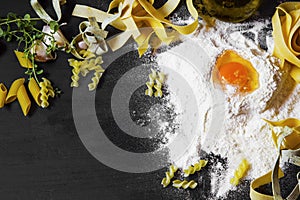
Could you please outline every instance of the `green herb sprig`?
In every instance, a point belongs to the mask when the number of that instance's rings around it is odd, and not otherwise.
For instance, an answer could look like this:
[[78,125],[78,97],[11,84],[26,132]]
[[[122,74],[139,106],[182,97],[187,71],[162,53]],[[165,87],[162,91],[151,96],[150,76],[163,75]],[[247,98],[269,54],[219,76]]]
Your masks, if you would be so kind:
[[[18,49],[22,47],[25,57],[31,61],[33,68],[26,70],[25,74],[29,76],[29,79],[34,78],[39,84],[40,82],[37,76],[42,76],[44,71],[38,67],[35,61],[35,54],[32,50],[36,44],[36,41],[40,41],[44,43],[47,48],[45,53],[50,54],[58,50],[65,50],[69,48],[67,46],[63,47],[58,47],[55,39],[53,35],[57,32],[60,26],[56,21],[52,21],[48,24],[51,30],[51,34],[46,33],[40,30],[36,26],[38,21],[42,21],[42,18],[32,18],[28,13],[23,16],[19,16],[14,13],[8,13],[6,18],[0,18],[0,39],[4,39],[8,42],[14,41],[14,40],[18,42]],[[46,36],[50,42],[47,45],[43,40]],[[61,92],[59,89],[55,88],[56,93],[58,94]]]

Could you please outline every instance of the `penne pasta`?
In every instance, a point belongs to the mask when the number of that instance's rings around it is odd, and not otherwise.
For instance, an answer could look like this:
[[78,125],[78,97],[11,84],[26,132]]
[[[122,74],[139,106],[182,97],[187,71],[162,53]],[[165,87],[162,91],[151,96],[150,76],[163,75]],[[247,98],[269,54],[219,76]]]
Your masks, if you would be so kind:
[[32,64],[30,60],[24,56],[26,55],[22,52],[17,51],[15,50],[14,52],[21,66],[25,68],[32,68]]
[[7,104],[13,102],[15,99],[16,101],[17,96],[17,93],[20,86],[24,84],[25,80],[24,78],[20,78],[16,80],[12,83],[12,84],[8,92],[5,102]]
[[7,93],[7,89],[3,83],[0,83],[0,108],[3,108],[4,106]]
[[27,116],[29,112],[31,106],[31,102],[26,91],[24,84],[22,84],[19,88],[17,92],[17,98],[18,100],[24,115],[25,116]]
[[41,102],[41,97],[40,90],[41,90],[34,78],[31,78],[28,84],[28,87],[31,94],[38,106],[41,106],[42,100]]

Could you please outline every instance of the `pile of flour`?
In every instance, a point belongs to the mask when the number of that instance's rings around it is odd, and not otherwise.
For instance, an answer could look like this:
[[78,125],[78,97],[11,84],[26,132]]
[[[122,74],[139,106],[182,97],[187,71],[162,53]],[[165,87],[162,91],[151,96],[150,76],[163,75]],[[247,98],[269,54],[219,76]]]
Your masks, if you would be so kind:
[[[225,195],[230,190],[235,189],[229,182],[240,162],[245,157],[252,166],[246,178],[251,180],[260,176],[271,170],[273,164],[276,156],[276,151],[274,147],[269,128],[263,119],[267,119],[275,121],[290,117],[300,118],[300,103],[297,99],[300,92],[300,87],[293,82],[289,75],[287,70],[280,69],[278,60],[271,56],[273,43],[270,33],[270,21],[264,20],[262,21],[250,22],[242,24],[233,24],[217,21],[216,26],[211,28],[200,27],[196,34],[190,35],[184,39],[182,43],[158,55],[157,61],[159,66],[168,63],[172,64],[174,68],[182,67],[181,71],[187,73],[193,73],[188,71],[189,68],[184,69],[185,59],[180,56],[174,57],[170,61],[169,52],[177,48],[178,51],[187,52],[195,56],[209,58],[209,62],[204,66],[207,68],[200,71],[203,72],[203,79],[213,85],[211,78],[211,71],[214,66],[217,57],[225,50],[233,50],[245,59],[251,62],[253,66],[259,74],[259,88],[251,93],[246,95],[238,95],[230,91],[224,92],[223,103],[224,101],[224,114],[223,125],[219,120],[217,125],[214,118],[210,111],[214,109],[214,99],[207,101],[205,106],[198,105],[200,114],[206,117],[200,119],[201,123],[197,133],[199,137],[190,149],[180,161],[176,160],[171,156],[171,162],[181,168],[185,168],[189,165],[193,164],[199,157],[200,149],[208,153],[212,153],[228,159],[228,169],[221,173],[217,169],[212,172],[211,186],[214,194],[219,197]],[[196,91],[195,95],[201,96],[206,89],[206,85],[192,84],[191,86]],[[221,127],[216,137],[210,137],[211,131],[209,127],[217,126]],[[267,51],[260,48],[262,42],[268,49]],[[198,45],[198,47],[186,44],[191,42]],[[182,109],[182,116],[184,117],[186,113]],[[200,46],[204,51],[198,51]],[[206,95],[210,92],[205,95],[207,99],[212,98]],[[204,65],[199,64],[199,68]],[[175,95],[177,91],[172,91]]]

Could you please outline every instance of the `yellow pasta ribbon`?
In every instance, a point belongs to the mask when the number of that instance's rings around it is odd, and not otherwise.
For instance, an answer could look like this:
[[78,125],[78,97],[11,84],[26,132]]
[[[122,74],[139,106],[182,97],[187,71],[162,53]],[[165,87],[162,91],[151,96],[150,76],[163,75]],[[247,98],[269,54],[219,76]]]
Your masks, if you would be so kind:
[[273,55],[281,59],[281,67],[288,65],[287,60],[292,66],[291,75],[296,82],[300,83],[300,58],[299,60],[300,52],[300,42],[299,44],[300,36],[300,2],[284,2],[278,6],[275,13],[272,18],[273,33],[274,43],[274,50]]
[[[103,23],[101,28],[105,28],[109,24],[120,30],[125,32],[111,39],[108,43],[112,50],[114,51],[122,47],[131,36],[138,44],[138,51],[140,56],[144,54],[148,47],[150,38],[154,32],[162,42],[169,44],[175,37],[167,34],[166,27],[170,27],[182,34],[190,34],[198,27],[198,11],[194,8],[192,0],[186,0],[187,8],[194,20],[194,22],[188,25],[182,26],[175,25],[166,19],[177,7],[180,1],[181,0],[168,0],[163,6],[156,10],[153,6],[154,1],[140,0],[114,0],[110,3],[108,13],[86,6],[80,5],[76,5],[73,11],[73,16],[88,18],[89,17],[95,16],[97,21]],[[110,10],[118,7],[118,12],[115,14],[109,14]],[[147,31],[142,31],[143,29],[147,29]]]
[[41,102],[42,104],[41,99],[40,88],[37,83],[35,79],[33,78],[32,77],[29,81],[28,86],[28,88],[33,98],[39,107],[40,105],[41,107]]
[[24,84],[25,80],[24,78],[20,78],[16,80],[15,80],[10,87],[10,88],[6,97],[6,101],[5,103],[7,104],[12,102],[16,100],[17,96],[18,88],[19,90],[20,86]]
[[18,60],[20,65],[25,68],[31,68],[33,67],[31,61],[27,58],[26,57],[24,53],[22,52],[17,51],[15,50],[14,52]]
[[282,120],[278,121],[270,121],[265,119],[266,122],[271,126],[272,134],[272,138],[274,143],[277,148],[280,144],[277,143],[279,137],[282,132],[281,130],[285,127],[288,127],[292,129],[293,133],[290,135],[284,138],[280,148],[283,149],[290,149],[294,150],[300,148],[300,120],[295,118],[290,118]]
[[95,90],[96,89],[101,77],[102,77],[103,73],[104,73],[104,69],[100,66],[96,66],[98,67],[93,70],[95,70],[94,75],[94,77],[92,79],[92,83],[88,84],[89,91]]
[[174,172],[175,174],[178,169],[176,166],[172,165],[169,167],[169,171],[165,172],[166,177],[162,179],[161,185],[162,183],[163,187],[167,187],[170,183],[172,178],[174,177]]
[[182,187],[184,189],[190,188],[192,189],[196,188],[198,184],[193,180],[189,181],[183,180],[185,181],[178,180],[174,180],[173,183],[173,187],[180,188]]
[[194,164],[194,165],[189,167],[188,169],[184,170],[184,176],[187,177],[192,174],[193,174],[198,171],[199,171],[204,167],[207,165],[208,161],[204,160],[200,160],[199,162]]
[[31,102],[26,91],[24,84],[22,84],[19,88],[17,92],[17,98],[23,112],[24,116],[27,116],[29,112],[31,106]]
[[237,186],[238,185],[240,180],[244,177],[245,177],[247,173],[250,168],[250,165],[246,159],[242,159],[242,160],[238,167],[235,171],[234,173],[234,177],[232,179],[231,177],[230,183],[235,186]]
[[7,93],[7,89],[3,83],[0,83],[0,108],[3,108],[4,106]]

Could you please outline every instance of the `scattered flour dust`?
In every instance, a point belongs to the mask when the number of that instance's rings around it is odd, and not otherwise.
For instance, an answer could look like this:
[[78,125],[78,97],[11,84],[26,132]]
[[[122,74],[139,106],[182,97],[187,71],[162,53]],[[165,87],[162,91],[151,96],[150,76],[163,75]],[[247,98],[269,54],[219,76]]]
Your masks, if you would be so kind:
[[[262,21],[250,22],[239,24],[232,24],[218,21],[215,27],[207,29],[204,26],[198,30],[197,34],[190,35],[179,44],[158,55],[157,58],[158,66],[162,66],[168,64],[181,72],[186,79],[191,79],[189,73],[193,73],[187,66],[186,60],[180,56],[170,57],[169,52],[176,49],[180,52],[187,52],[200,58],[207,56],[209,61],[198,65],[210,69],[202,71],[207,80],[212,84],[210,73],[218,56],[225,50],[234,50],[241,56],[251,62],[253,66],[259,74],[259,88],[251,93],[246,95],[237,95],[232,92],[230,88],[224,94],[224,117],[223,124],[215,124],[214,119],[208,113],[214,107],[214,103],[206,99],[211,98],[206,92],[207,87],[203,82],[199,81],[199,83],[191,84],[192,90],[196,91],[194,95],[205,96],[202,100],[205,105],[197,104],[200,115],[197,116],[201,124],[197,128],[191,129],[201,136],[196,141],[188,152],[178,161],[171,155],[171,162],[181,168],[185,168],[189,165],[193,164],[199,157],[200,149],[208,153],[212,153],[228,159],[228,169],[219,173],[224,168],[217,162],[216,167],[211,173],[211,184],[212,192],[218,197],[225,196],[229,190],[237,189],[229,184],[231,176],[232,177],[242,158],[246,158],[252,166],[245,179],[252,180],[260,176],[271,170],[276,156],[276,151],[273,145],[269,128],[262,119],[279,120],[289,117],[300,118],[300,102],[297,101],[300,91],[299,85],[295,85],[288,74],[287,70],[280,70],[278,60],[271,56],[272,52],[273,44],[270,33],[267,29],[271,22],[267,20]],[[209,137],[211,129],[207,128],[208,121],[211,121],[211,127],[220,126],[220,130],[214,138]],[[269,50],[263,50],[258,46],[263,42]],[[182,113],[183,120],[189,114],[183,108]],[[186,45],[191,42],[198,45]],[[199,46],[205,50],[199,52]],[[172,91],[175,95],[179,91]],[[173,88],[169,88],[171,93]]]

